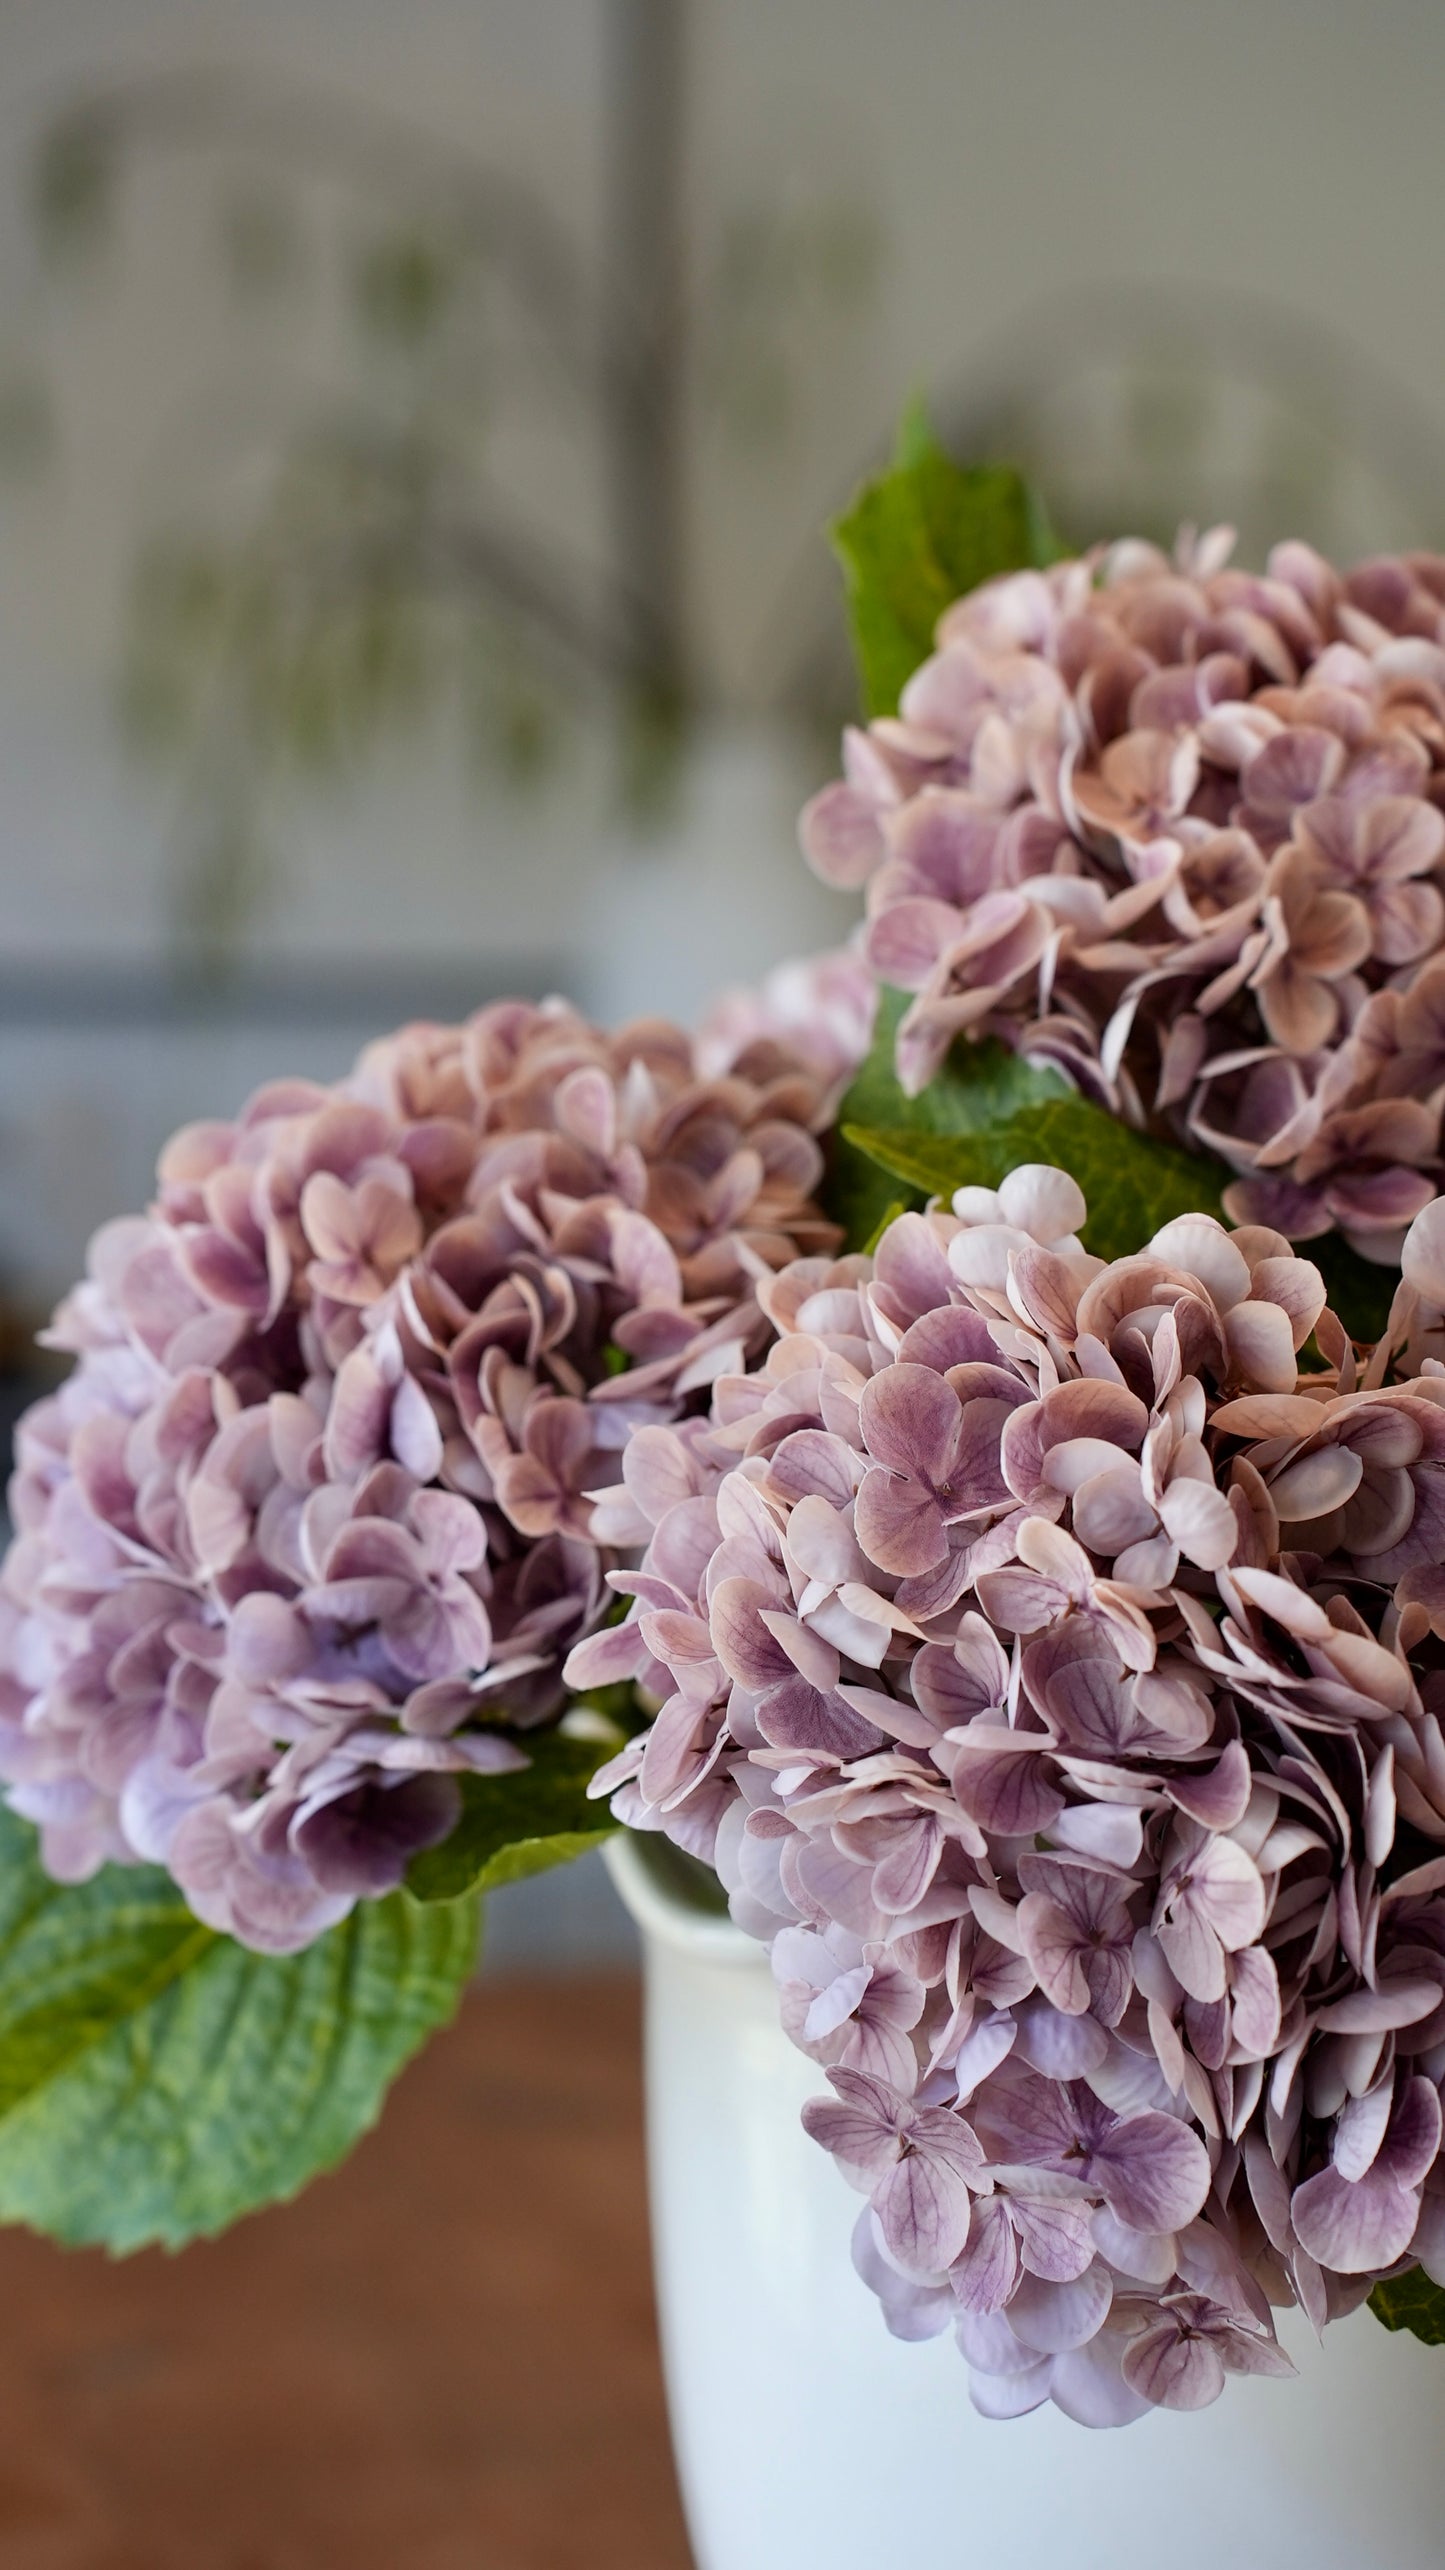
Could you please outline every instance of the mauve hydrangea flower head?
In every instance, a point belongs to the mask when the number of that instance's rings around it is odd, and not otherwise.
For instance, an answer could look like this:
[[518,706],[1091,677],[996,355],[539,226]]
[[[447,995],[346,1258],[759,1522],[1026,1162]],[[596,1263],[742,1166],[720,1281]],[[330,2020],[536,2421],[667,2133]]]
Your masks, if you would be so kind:
[[769,1944],[786,2029],[829,2079],[804,2121],[865,2199],[854,2255],[899,2335],[955,2331],[983,2411],[1011,2416],[1047,2399],[1096,2426],[1212,2401],[1230,2373],[1289,2373],[1271,2315],[1298,2303],[1316,2328],[1357,2306],[1380,2276],[1416,2262],[1445,2283],[1445,1571],[1445,1197],[1415,1217],[1386,1338],[1363,1358],[1329,1308],[1318,1270],[1276,1231],[1185,1215],[1111,1265],[1083,1251],[1084,1199],[1066,1172],[1032,1167],[887,1227],[873,1256],[801,1258],[761,1290],[776,1337],[758,1366],[716,1381],[709,1420],[647,1430],[624,1467],[630,1505],[653,1529],[624,1622],[573,1649],[573,1681],[632,1672],[658,1701],[654,1723],[594,1781],[623,1819],[715,1863],[739,1925]]
[[38,1823],[51,1872],[79,1880],[108,1858],[168,1865],[200,1917],[260,1948],[292,1950],[399,1880],[412,1853],[444,1836],[458,1815],[458,1777],[527,1765],[517,1736],[563,1711],[562,1657],[613,1605],[602,1574],[629,1554],[621,1463],[629,1433],[679,1419],[767,1336],[755,1290],[781,1266],[835,1238],[813,1204],[833,1061],[811,1067],[759,1006],[733,1050],[717,1036],[705,1071],[687,1034],[657,1021],[602,1035],[561,1002],[487,1007],[464,1026],[415,1025],[370,1048],[340,1084],[271,1083],[231,1122],[191,1126],[165,1148],[152,1210],[97,1234],[87,1277],[58,1311],[48,1342],[77,1358],[69,1379],[21,1421],[11,1502],[16,1535],[0,1580],[0,1771],[12,1806]]
[[707,1012],[697,1033],[698,1067],[709,1077],[738,1065],[756,1044],[779,1046],[806,1063],[825,1081],[829,1116],[870,1048],[878,998],[878,982],[862,951],[861,938],[851,946],[775,966],[760,985],[724,991]]
[[995,1033],[1130,1120],[1218,1153],[1237,1174],[1225,1202],[1233,1220],[1271,1224],[1299,1242],[1338,1228],[1363,1254],[1394,1265],[1403,1233],[1440,1181],[1445,1028],[1445,557],[1369,561],[1343,577],[1302,543],[1280,544],[1259,576],[1230,567],[1227,529],[1164,554],[1138,541],[991,582],[948,609],[933,654],[905,686],[898,715],[847,734],[844,778],[812,799],[800,825],[808,860],[832,884],[866,886],[869,957],[883,979],[914,994],[898,1031],[898,1074],[910,1092],[923,1088],[956,1037]]

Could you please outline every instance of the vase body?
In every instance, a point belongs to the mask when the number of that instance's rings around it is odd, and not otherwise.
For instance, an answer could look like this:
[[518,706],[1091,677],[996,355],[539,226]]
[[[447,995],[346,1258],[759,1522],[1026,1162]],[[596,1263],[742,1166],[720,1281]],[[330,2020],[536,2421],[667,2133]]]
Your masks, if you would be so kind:
[[660,1888],[634,1840],[607,1848],[613,1876],[644,1933],[650,2189],[658,2303],[674,2445],[698,2570],[979,2570],[1222,2570],[1233,2561],[1282,2570],[1440,2570],[1445,2561],[1445,2352],[1387,2332],[1364,2310],[1333,2326],[1319,2346],[1298,2314],[1285,2314],[1280,2334],[1299,2368],[1298,2380],[1236,2379],[1203,2414],[1153,2413],[1123,2431],[1088,2431],[1048,2406],[1014,2422],[985,2422],[970,2406],[966,2369],[950,2335],[918,2345],[894,2341],[851,2263],[849,2245],[859,2200],[799,2126],[799,2108],[824,2075],[781,2034],[771,1973],[757,1945]]

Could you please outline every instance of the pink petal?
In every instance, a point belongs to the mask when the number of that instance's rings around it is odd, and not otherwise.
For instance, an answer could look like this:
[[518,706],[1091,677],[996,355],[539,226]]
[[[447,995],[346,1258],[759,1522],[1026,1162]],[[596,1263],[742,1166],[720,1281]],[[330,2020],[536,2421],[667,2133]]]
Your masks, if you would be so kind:
[[762,1621],[760,1610],[775,1603],[769,1591],[743,1577],[723,1580],[712,1595],[709,1620],[713,1647],[729,1675],[746,1687],[757,1690],[785,1681],[792,1673],[792,1661]]
[[1165,1787],[1172,1803],[1211,1830],[1236,1827],[1248,1807],[1253,1781],[1248,1754],[1240,1741],[1230,1742],[1214,1768],[1166,1778]]
[[1111,1453],[1108,1467],[1075,1489],[1072,1516],[1075,1533],[1086,1548],[1111,1557],[1154,1534],[1157,1522],[1154,1509],[1144,1495],[1138,1468],[1121,1462],[1116,1453]]
[[1415,2075],[1402,2083],[1378,2165],[1397,2183],[1409,2187],[1421,2183],[1439,2155],[1442,2135],[1442,2113],[1439,2093],[1430,2079]]
[[1263,1947],[1249,1947],[1236,1956],[1231,1968],[1232,2028],[1235,2047],[1247,2059],[1268,2060],[1278,2043],[1281,2020],[1281,1998],[1277,1970],[1271,1954]]
[[786,1679],[767,1688],[759,1700],[757,1719],[760,1731],[770,1744],[809,1756],[817,1754],[840,1761],[869,1754],[882,1746],[882,1735],[847,1706],[837,1694],[824,1694],[796,1672],[790,1672]]
[[1232,1559],[1238,1540],[1238,1527],[1226,1494],[1203,1482],[1180,1478],[1166,1487],[1159,1504],[1159,1517],[1169,1537],[1189,1561],[1204,1570],[1219,1570]]
[[358,1247],[360,1239],[360,1227],[351,1191],[337,1176],[328,1171],[318,1171],[308,1178],[302,1191],[299,1206],[300,1218],[308,1239],[317,1256],[326,1261],[346,1261]]
[[1445,904],[1434,884],[1405,882],[1380,887],[1369,901],[1375,952],[1386,964],[1405,966],[1438,947],[1445,924]]
[[1067,2283],[1082,2275],[1092,2262],[1095,2248],[1089,2205],[1032,2193],[1014,2198],[1012,2208],[1023,2262],[1032,2275],[1054,2283]]
[[1030,1893],[1019,1906],[1018,1919],[1025,1952],[1051,2005],[1069,2015],[1083,2015],[1089,2010],[1091,1995],[1083,1964],[1083,1948],[1079,1926],[1058,1903],[1043,1893]]
[[1412,1222],[1404,1243],[1401,1262],[1405,1279],[1425,1300],[1445,1309],[1445,1196],[1437,1196]]
[[270,1297],[269,1282],[256,1256],[220,1233],[206,1229],[183,1235],[179,1249],[186,1269],[197,1290],[210,1302],[255,1315],[265,1313]]
[[944,1844],[941,1833],[920,1817],[912,1826],[898,1829],[893,1847],[874,1870],[872,1892],[879,1909],[893,1916],[905,1916],[918,1905],[937,1871]]
[[871,2179],[885,2170],[898,2158],[897,2134],[865,2105],[855,2105],[838,2098],[808,2099],[801,2112],[806,2133],[849,2169]]
[[479,1568],[487,1556],[486,1530],[480,1512],[470,1502],[453,1493],[423,1489],[411,1502],[409,1517],[426,1551],[430,1568],[440,1578]]
[[1237,1842],[1223,1834],[1212,1834],[1190,1862],[1191,1897],[1228,1951],[1252,1945],[1262,1933],[1266,1910],[1265,1886],[1253,1861]]
[[1420,2213],[1418,2196],[1375,2171],[1353,2184],[1332,2167],[1322,2171],[1294,2191],[1291,2209],[1295,2230],[1304,2249],[1322,2266],[1348,2275],[1388,2268],[1409,2249]]
[[956,1749],[950,1774],[961,1808],[982,1827],[1016,1837],[1047,1830],[1063,1808],[1063,1796],[1043,1769],[1040,1739],[1007,1731],[1002,1725],[976,1724]]
[[601,1158],[610,1158],[617,1146],[617,1102],[613,1082],[599,1066],[589,1063],[568,1074],[556,1091],[555,1110],[558,1127],[585,1150]]
[[1154,1934],[1177,1980],[1191,1997],[1205,2004],[1224,1998],[1228,1986],[1223,1950],[1215,1933],[1197,1911],[1186,1903],[1175,1918],[1154,1917]]
[[844,1515],[822,1495],[810,1494],[797,1502],[787,1524],[787,1556],[808,1579],[832,1587],[867,1578],[866,1560]]
[[662,1426],[644,1426],[634,1430],[623,1451],[622,1465],[623,1481],[646,1518],[656,1526],[671,1508],[694,1495],[697,1481],[686,1448],[672,1430]]
[[[1230,1356],[1237,1378],[1263,1392],[1291,1393],[1295,1387],[1298,1372],[1293,1332],[1289,1316],[1278,1304],[1252,1300],[1238,1306],[1226,1316],[1225,1329]],[[1335,1004],[1330,1000],[1331,1026]]]
[[907,2272],[924,2275],[940,2275],[953,2265],[967,2242],[973,2200],[965,2180],[938,2156],[909,2150],[883,2178],[872,2199],[887,2249]]
[[324,1454],[327,1473],[337,1480],[355,1480],[386,1450],[394,1400],[369,1347],[361,1346],[344,1359],[333,1384],[324,1437]]
[[1359,2098],[1348,2098],[1336,2121],[1332,2144],[1332,2163],[1342,2178],[1353,2184],[1366,2177],[1377,2160],[1390,2118],[1393,2101],[1393,2081],[1387,2077],[1378,2089]]
[[1009,2322],[1020,2340],[1044,2353],[1063,2354],[1082,2346],[1094,2337],[1106,2318],[1112,2299],[1112,2284],[1105,2268],[1093,2262],[1090,2267],[1070,2281],[1056,2282],[1025,2274],[1009,2307]]
[[1225,2372],[1221,2357],[1211,2340],[1181,2331],[1172,2317],[1143,2332],[1128,2345],[1121,2360],[1125,2382],[1152,2405],[1182,2411],[1200,2410],[1212,2404],[1224,2390]]
[[921,1476],[936,1487],[945,1481],[955,1458],[962,1416],[959,1401],[949,1385],[928,1367],[897,1362],[866,1384],[859,1405],[860,1424],[873,1459],[899,1475]]
[[432,1405],[414,1376],[404,1374],[390,1406],[389,1439],[392,1453],[413,1478],[424,1484],[440,1476],[444,1454],[444,1442]]
[[919,993],[928,984],[940,957],[957,941],[962,923],[959,911],[942,902],[918,896],[895,901],[870,923],[866,946],[867,962],[881,979],[902,990]]
[[949,1552],[947,1532],[937,1500],[920,1482],[876,1465],[864,1476],[854,1510],[857,1539],[871,1562],[879,1569],[896,1576],[917,1577],[947,1560]]
[[884,858],[885,850],[876,810],[870,799],[847,783],[835,782],[824,788],[806,804],[799,822],[799,837],[806,860],[823,881],[841,890],[853,890],[863,884]]
[[681,1278],[676,1257],[664,1234],[642,1214],[621,1208],[612,1210],[609,1219],[613,1264],[620,1282],[632,1305],[644,1308],[669,1308],[683,1301]]
[[853,2263],[860,2278],[878,2298],[889,2334],[907,2343],[919,2343],[940,2335],[956,2316],[957,2304],[947,2283],[922,2283],[904,2276],[885,2255],[879,2243],[877,2220],[871,2206],[864,2206],[852,2236]]
[[1132,2229],[1151,2232],[1179,2230],[1199,2213],[1208,2193],[1211,2177],[1208,2155],[1197,2136],[1176,2119],[1153,2111],[1118,2124],[1092,2158],[1098,2182],[1113,2213]]
[[1054,2379],[1054,2367],[1048,2359],[1040,2359],[1021,2371],[1001,2376],[972,2370],[970,2376],[970,2401],[975,2410],[986,2419],[1000,2421],[1026,2415],[1038,2408],[1050,2397]]
[[1121,2370],[1119,2345],[1112,2333],[1104,2332],[1079,2350],[1052,2360],[1049,2389],[1055,2406],[1068,2418],[1090,2430],[1124,2426],[1146,2414],[1147,2403],[1126,2384]]
[[995,2314],[1007,2304],[1019,2279],[1019,2248],[1004,2198],[997,2196],[980,2199],[974,2206],[966,2247],[950,2269],[950,2280],[963,2310],[981,2316]]
[[829,1694],[837,1685],[841,1671],[840,1657],[835,1647],[790,1612],[764,1607],[759,1609],[759,1619],[787,1656],[793,1667],[814,1687]]

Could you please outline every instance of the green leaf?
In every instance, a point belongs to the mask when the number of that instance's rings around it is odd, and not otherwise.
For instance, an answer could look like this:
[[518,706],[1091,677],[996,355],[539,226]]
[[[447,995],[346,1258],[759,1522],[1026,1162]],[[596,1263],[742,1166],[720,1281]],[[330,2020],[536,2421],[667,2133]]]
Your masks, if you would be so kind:
[[831,533],[843,569],[854,643],[869,717],[895,713],[905,682],[932,650],[937,619],[956,598],[997,574],[1053,560],[1058,552],[1040,505],[1017,470],[997,465],[960,466],[937,444],[922,407],[915,405],[902,423],[892,466],[861,489]]
[[1299,1254],[1317,1264],[1326,1286],[1329,1304],[1353,1339],[1372,1344],[1383,1335],[1400,1273],[1397,1267],[1384,1267],[1363,1258],[1337,1233],[1299,1243]]
[[[1035,1067],[996,1040],[956,1043],[946,1063],[916,1099],[905,1096],[894,1071],[894,1045],[898,1024],[909,1000],[905,993],[883,989],[870,1052],[843,1099],[829,1149],[829,1166],[823,1192],[824,1209],[844,1228],[848,1249],[870,1248],[882,1224],[894,1214],[920,1205],[931,1188],[858,1147],[848,1136],[853,1129],[926,1135],[975,1134],[1003,1121],[1020,1108],[1071,1094],[1060,1074]],[[901,1201],[895,1178],[908,1176],[909,1194]]]
[[414,1859],[408,1873],[408,1889],[423,1903],[447,1902],[468,1891],[487,1892],[573,1859],[613,1834],[605,1806],[587,1800],[586,1787],[592,1775],[613,1750],[609,1742],[575,1738],[554,1730],[525,1741],[531,1767],[512,1773],[463,1779],[463,1817],[445,1842]]
[[1369,2298],[1369,2308],[1388,2330],[1409,2332],[1430,2346],[1445,2345],[1445,2291],[1434,2285],[1419,2267],[1399,2276],[1384,2280],[1375,2287]]
[[902,1212],[920,1209],[925,1196],[913,1185],[901,1194],[895,1174],[860,1150],[848,1136],[861,1128],[839,1124],[826,1143],[827,1168],[821,1197],[826,1211],[843,1230],[846,1250],[872,1252],[885,1225]]
[[[1134,1131],[1075,1093],[1053,1070],[1037,1068],[996,1040],[956,1042],[942,1068],[917,1098],[906,1097],[894,1073],[894,1039],[909,996],[883,989],[870,1052],[841,1103],[837,1125],[829,1139],[824,1208],[845,1231],[847,1248],[872,1250],[886,1222],[966,1183],[996,1186],[1011,1168],[1032,1160],[1066,1167],[1078,1178],[1090,1207],[1085,1244],[1101,1256],[1129,1255],[1177,1213],[1196,1209],[1219,1215],[1230,1171],[1216,1159]],[[1365,1260],[1336,1234],[1300,1243],[1300,1254],[1319,1266],[1332,1307],[1354,1339],[1371,1344],[1383,1333],[1398,1273]]]
[[910,1190],[909,1195],[892,1197],[874,1227],[872,1234],[862,1245],[865,1254],[872,1256],[876,1251],[882,1235],[899,1216],[908,1211],[917,1194],[917,1190]]
[[161,1870],[109,1867],[83,1886],[58,1886],[42,1872],[31,1827],[0,1812],[0,2219],[22,2220],[70,2245],[99,2244],[121,2253],[155,2242],[173,2248],[297,2190],[344,2155],[376,2118],[387,2085],[427,2035],[450,2018],[476,1957],[477,1904],[423,1908],[403,1893],[358,1905],[351,1917],[298,1956],[262,1957],[200,1925]]
[[906,994],[886,987],[881,993],[872,1044],[839,1109],[840,1120],[940,1134],[965,1134],[979,1131],[1022,1108],[1073,1095],[1061,1075],[1049,1068],[1039,1068],[996,1039],[957,1042],[934,1078],[917,1097],[909,1098],[898,1083],[894,1063],[896,1032],[910,999]]
[[1116,1258],[1139,1250],[1156,1230],[1181,1213],[1197,1210],[1220,1215],[1220,1189],[1227,1175],[1217,1162],[1134,1131],[1080,1097],[1066,1095],[1023,1107],[973,1133],[939,1134],[851,1127],[847,1137],[852,1146],[893,1176],[902,1178],[924,1195],[949,1195],[963,1184],[996,1187],[1012,1169],[1034,1161],[1067,1169],[1082,1187],[1090,1212],[1082,1234],[1085,1246],[1101,1257]]

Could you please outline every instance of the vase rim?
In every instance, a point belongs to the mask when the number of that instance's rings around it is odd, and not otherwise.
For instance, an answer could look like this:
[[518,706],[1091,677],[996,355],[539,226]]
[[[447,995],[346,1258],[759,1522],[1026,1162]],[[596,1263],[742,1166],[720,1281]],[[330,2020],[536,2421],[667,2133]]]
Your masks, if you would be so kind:
[[746,1936],[728,1917],[708,1911],[692,1901],[650,1861],[646,1836],[623,1828],[606,1842],[601,1852],[614,1885],[634,1921],[646,1935],[700,1959],[729,1966],[766,1967],[758,1941]]

